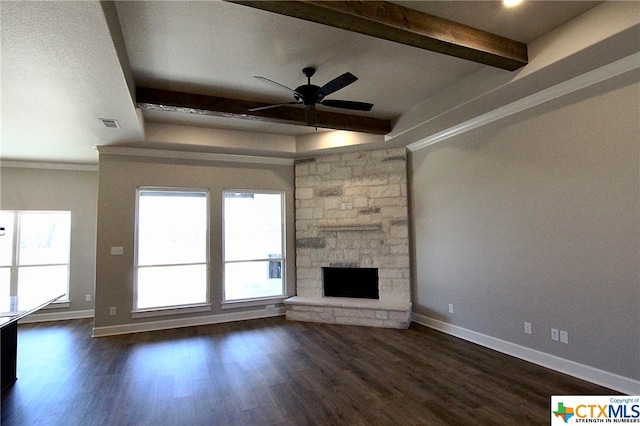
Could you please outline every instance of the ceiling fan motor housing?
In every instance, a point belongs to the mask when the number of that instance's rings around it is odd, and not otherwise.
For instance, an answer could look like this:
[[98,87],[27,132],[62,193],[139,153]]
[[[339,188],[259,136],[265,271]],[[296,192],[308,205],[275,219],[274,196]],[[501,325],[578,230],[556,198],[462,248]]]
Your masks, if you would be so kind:
[[306,105],[313,105],[318,102],[322,101],[325,95],[320,91],[319,92],[320,87],[315,85],[308,84],[300,86],[295,89],[294,97],[297,101],[301,101]]

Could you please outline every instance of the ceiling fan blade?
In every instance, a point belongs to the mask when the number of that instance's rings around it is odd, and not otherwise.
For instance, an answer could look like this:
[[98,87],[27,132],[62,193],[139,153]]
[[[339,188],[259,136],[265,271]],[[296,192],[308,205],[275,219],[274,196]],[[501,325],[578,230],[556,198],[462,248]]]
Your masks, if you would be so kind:
[[339,76],[327,83],[318,90],[318,92],[323,94],[325,97],[355,82],[359,78],[348,72]]
[[269,105],[253,108],[246,110],[252,112],[264,110],[278,107],[288,105],[297,104],[301,104],[301,102],[286,102],[288,103],[284,103]]
[[336,100],[323,100],[321,103],[322,105],[330,107],[346,109],[361,111],[369,111],[373,108],[373,104],[361,102],[354,101]]
[[295,90],[276,82],[265,77],[259,76],[254,76],[254,78],[270,83],[286,90],[294,94],[298,94],[297,93]]

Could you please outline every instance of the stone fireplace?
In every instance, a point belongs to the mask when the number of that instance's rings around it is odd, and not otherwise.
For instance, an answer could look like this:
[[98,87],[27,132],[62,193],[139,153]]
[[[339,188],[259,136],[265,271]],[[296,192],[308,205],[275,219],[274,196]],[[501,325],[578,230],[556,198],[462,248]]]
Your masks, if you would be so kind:
[[[407,328],[410,322],[411,312],[406,149],[393,149],[343,154],[298,161],[295,166],[296,186],[296,254],[297,296],[285,300],[287,319],[306,321],[398,328]],[[378,298],[325,296],[324,278],[329,267],[350,274],[336,285],[339,292],[353,292],[375,269]]]

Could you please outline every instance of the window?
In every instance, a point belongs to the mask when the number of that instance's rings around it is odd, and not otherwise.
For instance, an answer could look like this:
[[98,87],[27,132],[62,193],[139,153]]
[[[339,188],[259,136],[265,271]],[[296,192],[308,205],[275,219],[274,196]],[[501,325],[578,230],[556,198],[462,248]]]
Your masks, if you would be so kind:
[[67,211],[0,211],[0,297],[15,295],[22,299],[41,298],[43,294],[54,296],[66,294],[57,301],[68,301],[70,253],[71,213]]
[[134,310],[149,310],[205,304],[209,302],[208,283],[208,193],[204,190],[142,188],[138,190],[137,206],[136,287]]
[[284,235],[283,194],[279,192],[233,192],[229,191],[224,193],[224,278],[223,301],[233,301],[284,296]]

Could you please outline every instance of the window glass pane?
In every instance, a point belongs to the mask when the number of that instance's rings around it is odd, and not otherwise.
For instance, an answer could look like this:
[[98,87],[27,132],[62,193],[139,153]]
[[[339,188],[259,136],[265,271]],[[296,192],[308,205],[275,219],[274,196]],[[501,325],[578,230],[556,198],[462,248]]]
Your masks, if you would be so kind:
[[136,309],[158,308],[203,303],[208,303],[207,283],[208,237],[208,204],[206,191],[148,189],[139,191],[137,226],[137,267],[136,286],[137,298],[135,302]]
[[[59,266],[32,266],[19,268],[18,275],[18,296],[23,302],[27,299],[41,300],[42,296],[45,295],[53,297],[58,295],[67,293],[68,279],[68,265],[61,265]],[[58,300],[68,300],[68,296],[65,296]]]
[[0,212],[0,228],[4,228],[4,230],[0,229],[0,266],[11,266],[14,259],[13,256],[13,244],[14,216],[15,216],[14,212]]
[[142,191],[139,196],[138,215],[138,265],[156,265],[206,262],[207,256],[207,198],[205,192]]
[[10,296],[10,267],[2,267],[0,270],[0,297],[3,298]]
[[225,193],[224,208],[224,217],[225,261],[277,258],[282,258],[282,194]]
[[225,300],[234,300],[283,295],[283,286],[281,270],[282,261],[262,261],[260,262],[251,262],[229,263],[225,264]]
[[207,280],[206,273],[207,269],[206,264],[200,265],[171,266],[151,267],[138,268],[137,286],[138,296],[136,306],[140,309],[156,307],[162,307],[201,303],[207,303],[206,284]]
[[19,253],[19,265],[54,264],[69,263],[70,233],[70,212],[45,213],[41,212],[24,212],[20,214]]

